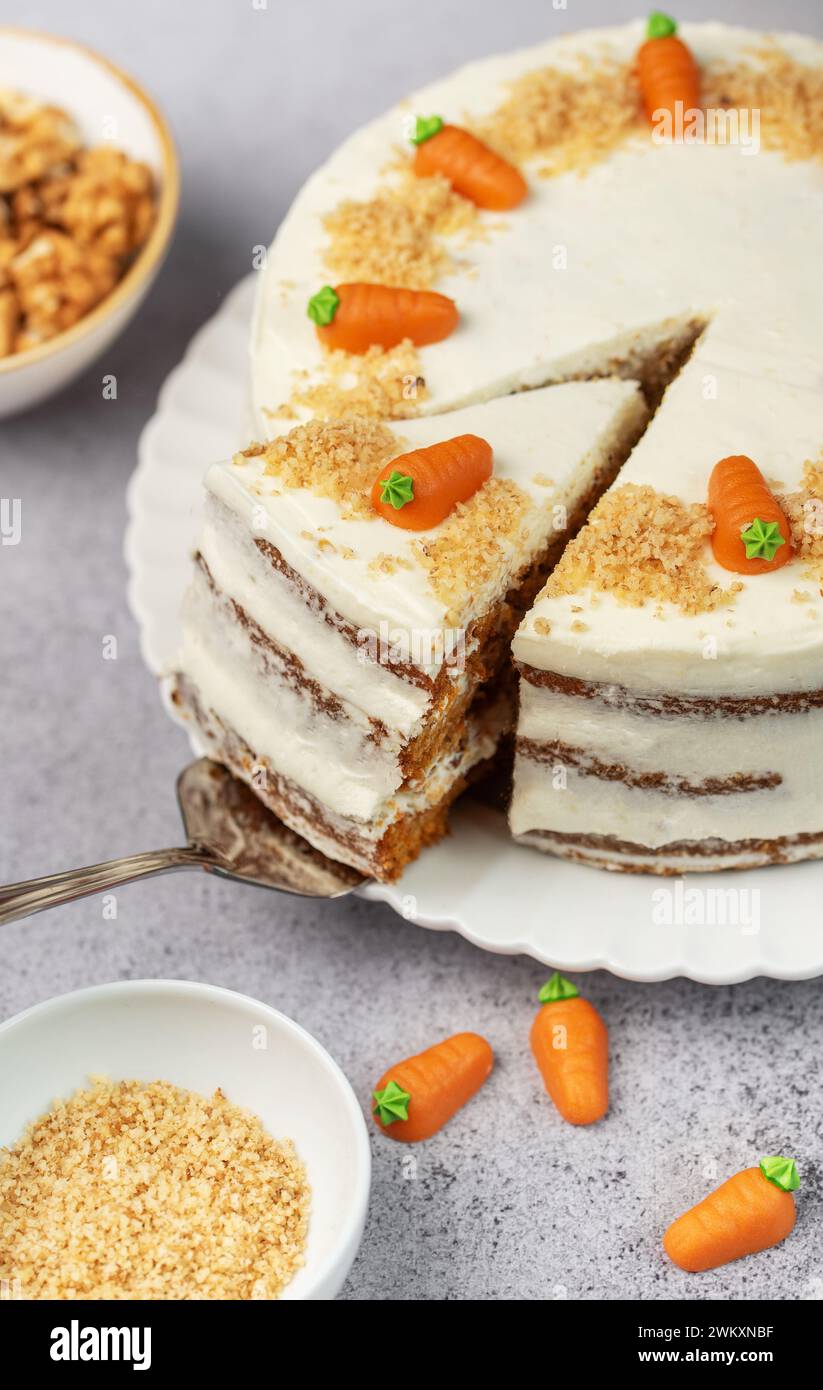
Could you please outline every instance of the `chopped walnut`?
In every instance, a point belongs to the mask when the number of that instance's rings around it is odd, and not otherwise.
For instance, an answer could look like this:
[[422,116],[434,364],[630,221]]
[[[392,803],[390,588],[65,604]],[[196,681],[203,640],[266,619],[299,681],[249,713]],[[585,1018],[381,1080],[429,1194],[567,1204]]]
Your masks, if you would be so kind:
[[20,93],[4,90],[0,92],[0,193],[12,193],[62,167],[66,166],[81,145],[80,133],[66,113],[55,107],[41,105]]
[[151,170],[113,148],[83,149],[79,134],[68,116],[57,108],[40,105],[18,93],[0,92],[0,358],[35,347],[71,327],[110,293],[126,269],[128,261],[148,237],[156,213]]
[[114,257],[124,257],[135,251],[146,239],[151,229],[155,212],[152,173],[144,164],[134,162],[118,150],[106,146],[82,151],[77,158],[75,169],[66,176],[48,181],[40,189],[45,220],[64,228],[79,246],[88,247]]

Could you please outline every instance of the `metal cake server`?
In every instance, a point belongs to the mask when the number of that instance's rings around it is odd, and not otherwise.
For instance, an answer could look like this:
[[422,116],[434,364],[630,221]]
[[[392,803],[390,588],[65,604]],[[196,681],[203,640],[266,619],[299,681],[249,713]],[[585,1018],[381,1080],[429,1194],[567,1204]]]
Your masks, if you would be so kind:
[[295,895],[330,899],[348,895],[368,877],[325,856],[280,822],[247,787],[222,766],[204,757],[186,767],[177,780],[177,794],[188,842],[184,847],[140,853],[94,865],[0,887],[0,925],[88,895],[106,891],[137,879],[181,869],[201,869],[231,879]]

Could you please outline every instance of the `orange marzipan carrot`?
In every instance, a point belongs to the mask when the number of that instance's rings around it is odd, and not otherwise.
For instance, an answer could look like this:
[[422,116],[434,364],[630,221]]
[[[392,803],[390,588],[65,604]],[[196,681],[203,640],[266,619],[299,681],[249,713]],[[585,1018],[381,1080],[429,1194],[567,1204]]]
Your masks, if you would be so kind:
[[716,464],[710,476],[708,492],[708,506],[715,524],[711,543],[715,559],[724,569],[741,574],[758,574],[778,569],[792,558],[791,532],[787,518],[760,471],[750,457],[742,456],[728,456]]
[[[796,1216],[795,1204],[791,1193],[799,1184],[794,1160],[775,1157],[762,1160],[760,1167],[751,1167],[736,1174],[672,1223],[665,1234],[663,1242],[665,1251],[677,1266],[689,1272],[701,1272],[773,1246],[784,1239],[792,1231]],[[771,1170],[776,1176],[766,1176]]]
[[413,1143],[428,1138],[444,1126],[448,1121],[481,1087],[493,1069],[494,1057],[490,1044],[481,1036],[471,1031],[456,1034],[397,1064],[385,1072],[374,1091],[373,1116],[378,1127],[392,1139]]
[[533,1021],[530,1037],[531,1047],[549,1096],[564,1119],[575,1125],[587,1125],[602,1119],[608,1108],[608,1030],[600,1014],[592,1004],[579,996],[575,986],[556,973],[540,992],[541,1008]]
[[340,349],[353,354],[363,354],[375,345],[388,350],[409,338],[417,347],[443,340],[453,332],[460,317],[453,299],[436,292],[395,287],[363,282],[352,282],[324,288],[309,302],[309,315],[315,322],[317,335],[323,345],[330,349]]
[[479,436],[466,434],[415,450],[395,458],[382,467],[372,487],[372,503],[379,514],[394,525],[409,530],[424,530],[439,524],[459,502],[468,500],[492,474],[493,454],[491,445]]
[[484,209],[500,211],[511,210],[523,200],[528,190],[526,182],[518,170],[467,130],[450,124],[443,124],[436,133],[418,144],[413,163],[414,174],[424,177],[440,174],[448,179],[455,191]]
[[674,116],[677,102],[682,102],[683,113],[698,107],[700,99],[700,80],[699,69],[689,48],[675,33],[676,24],[666,16],[656,13],[649,20],[649,36],[637,52],[637,75],[646,116],[653,123],[656,111],[663,110]]

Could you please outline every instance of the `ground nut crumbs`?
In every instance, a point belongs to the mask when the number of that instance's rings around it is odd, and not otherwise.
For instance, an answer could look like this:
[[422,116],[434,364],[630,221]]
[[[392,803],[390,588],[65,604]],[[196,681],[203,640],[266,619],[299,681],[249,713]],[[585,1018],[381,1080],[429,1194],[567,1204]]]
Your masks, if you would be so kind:
[[344,516],[349,518],[375,515],[370,499],[371,486],[382,465],[399,452],[399,440],[385,425],[364,419],[311,421],[294,429],[264,446],[253,445],[252,449],[265,457],[265,474],[277,476],[287,487],[308,488],[319,496],[331,499],[339,504]]
[[27,1299],[276,1299],[303,1262],[310,1201],[305,1171],[290,1141],[267,1136],[258,1118],[230,1103],[218,1089],[210,1099],[163,1082],[110,1081],[94,1077],[88,1090],[80,1090],[33,1123],[13,1150],[0,1150],[0,1276]]
[[802,64],[787,55],[776,41],[769,40],[751,49],[751,62],[726,66],[717,64],[710,65],[702,76],[703,106],[760,111],[760,143],[767,149],[779,149],[790,159],[823,158],[823,69]]
[[390,183],[380,188],[372,199],[364,201],[345,200],[323,220],[328,239],[323,259],[337,281],[366,281],[417,289],[428,289],[440,278],[457,268],[452,255],[441,240],[445,236],[478,234],[478,212],[473,204],[453,191],[448,181],[440,176],[417,178],[408,167],[408,157],[403,153],[403,167],[397,169]]
[[499,574],[505,562],[507,542],[515,545],[521,534],[523,520],[531,504],[527,494],[511,480],[492,477],[467,501],[459,504],[438,529],[436,539],[415,541],[414,547],[421,564],[428,574],[433,591],[445,603],[458,602],[471,592],[475,594]]
[[[390,180],[367,201],[345,200],[324,218],[328,238],[323,258],[333,281],[364,281],[418,289],[429,288],[437,279],[460,267],[452,251],[447,250],[442,238],[462,233],[465,238],[482,234],[476,206],[453,191],[448,181],[442,177],[418,178],[410,171],[408,155],[404,151],[391,171]],[[338,350],[324,353],[321,379],[296,384],[289,401],[272,414],[293,416],[302,408],[326,419],[357,415],[396,420],[414,415],[427,393],[416,350],[409,340],[388,351],[373,346],[365,355],[354,355]]]
[[298,409],[309,409],[315,417],[328,420],[354,416],[378,419],[399,419],[412,417],[427,394],[425,380],[421,374],[419,356],[410,339],[387,351],[373,346],[363,355],[354,355],[338,350],[324,354],[322,379],[295,386],[290,401],[271,414],[293,417]]
[[789,521],[794,549],[797,556],[807,564],[802,577],[815,580],[819,585],[823,580],[823,454],[816,460],[808,460],[804,463],[803,486],[793,493],[780,495],[778,499]]
[[626,484],[607,492],[591,513],[587,525],[568,546],[543,591],[549,597],[579,593],[588,587],[614,595],[620,602],[639,607],[649,600],[672,603],[688,614],[711,611],[730,603],[743,586],[737,581],[725,590],[710,580],[705,568],[706,544],[714,527],[708,509],[702,504],[687,505],[675,497],[663,495],[646,485]]
[[154,180],[148,167],[109,147],[82,149],[79,133],[67,115],[56,108],[41,106],[16,93],[0,92],[0,357],[37,347],[75,324],[109,294],[126,269],[128,261],[149,235],[155,216]]
[[499,107],[485,120],[475,125],[476,132],[499,152],[516,163],[543,156],[545,161],[535,171],[544,178],[573,169],[582,172],[602,160],[629,135],[643,129],[638,95],[630,67],[605,59],[597,61],[583,59],[574,71],[549,68],[531,70],[508,85],[508,94]]
[[[576,70],[545,68],[528,72],[510,84],[505,100],[487,119],[474,125],[475,132],[515,163],[547,156],[535,171],[546,178],[570,170],[584,172],[604,159],[629,136],[646,132],[633,64],[619,64],[605,56],[601,59],[582,57]],[[758,110],[761,114],[761,138],[763,145],[798,159],[823,157],[823,69],[803,65],[787,55],[775,41],[768,41],[751,50],[750,60],[728,65],[709,64],[702,73],[702,107]]]
[[402,569],[410,571],[413,567],[409,560],[404,557],[381,552],[371,559],[367,567],[368,571],[375,574],[393,575]]

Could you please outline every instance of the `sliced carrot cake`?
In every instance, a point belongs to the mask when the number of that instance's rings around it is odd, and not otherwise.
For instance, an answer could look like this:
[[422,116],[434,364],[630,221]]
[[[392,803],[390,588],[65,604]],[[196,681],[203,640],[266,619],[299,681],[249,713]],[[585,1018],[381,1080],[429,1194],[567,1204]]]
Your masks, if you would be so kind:
[[[807,857],[822,852],[823,820],[814,795],[823,689],[823,619],[818,556],[823,403],[823,285],[813,255],[823,220],[823,45],[796,35],[766,36],[717,24],[682,26],[657,13],[649,21],[574,35],[462,68],[353,135],[306,184],[279,230],[260,276],[252,336],[252,401],[259,444],[209,473],[207,518],[188,600],[175,700],[210,750],[246,778],[282,817],[324,851],[388,878],[445,829],[447,806],[511,727],[513,670],[522,686],[511,829],[525,843],[601,865],[675,872]],[[586,528],[570,540],[609,483]]]
[[[184,641],[175,691],[176,705],[197,726],[204,748],[252,784],[266,804],[318,848],[383,877],[392,877],[426,844],[444,833],[446,808],[462,788],[471,769],[491,756],[513,716],[499,677],[510,668],[509,645],[518,622],[568,537],[615,472],[643,427],[647,410],[637,386],[616,380],[562,385],[396,426],[365,420],[311,422],[210,469],[206,518],[184,614]],[[456,460],[462,477],[474,468],[470,488],[455,493],[449,471]]]

